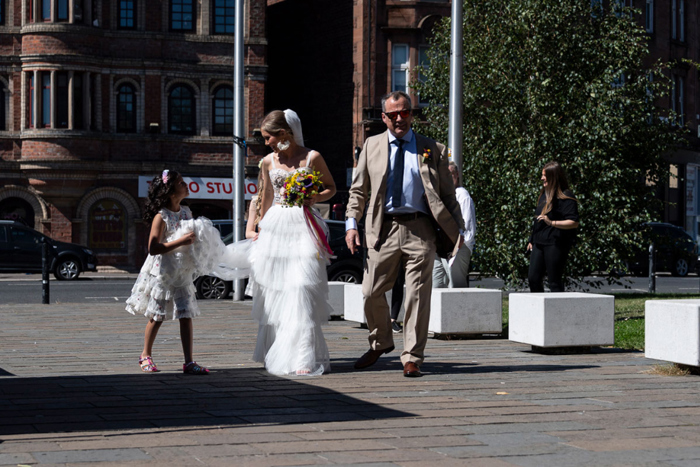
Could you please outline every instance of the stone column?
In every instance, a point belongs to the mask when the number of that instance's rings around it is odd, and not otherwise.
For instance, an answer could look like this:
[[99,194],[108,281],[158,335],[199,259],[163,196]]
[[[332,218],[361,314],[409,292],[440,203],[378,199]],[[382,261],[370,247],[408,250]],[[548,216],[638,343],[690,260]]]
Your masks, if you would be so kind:
[[68,129],[70,130],[74,129],[74,107],[73,109],[74,101],[74,71],[68,71]]
[[203,136],[208,136],[211,134],[212,122],[210,122],[211,116],[211,98],[209,88],[210,79],[203,79],[202,81],[199,105],[197,106],[201,108],[201,123],[200,127],[201,129],[200,134]]
[[111,133],[116,133],[116,97],[114,87],[114,75],[109,75],[109,123]]
[[[50,74],[50,123],[49,127],[52,129],[55,129],[56,113],[56,71],[51,69]],[[52,16],[53,18],[53,11]]]
[[101,74],[97,72],[95,80],[95,102],[95,125],[98,131],[103,131],[102,122],[102,91],[101,89],[102,85]]
[[91,131],[91,125],[92,117],[91,110],[93,104],[90,99],[91,91],[90,93],[91,85],[91,72],[85,72],[83,76],[83,96],[84,128],[82,128]]
[[137,125],[137,133],[143,133],[146,131],[145,120],[145,104],[146,106],[145,97],[146,87],[145,74],[141,74],[140,79],[140,91],[138,94],[138,102]]
[[41,92],[40,91],[41,87],[40,78],[40,72],[35,70],[33,73],[33,81],[34,85],[32,103],[32,122],[29,124],[35,129],[37,129],[41,120],[38,116]]

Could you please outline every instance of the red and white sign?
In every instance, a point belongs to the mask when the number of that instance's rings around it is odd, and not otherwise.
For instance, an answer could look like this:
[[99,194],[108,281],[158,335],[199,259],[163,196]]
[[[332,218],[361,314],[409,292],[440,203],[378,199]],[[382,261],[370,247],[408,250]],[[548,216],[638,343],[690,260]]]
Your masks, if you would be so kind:
[[[183,177],[183,180],[188,184],[189,192],[188,198],[193,199],[220,199],[233,200],[234,181],[230,178],[212,178],[190,177]],[[249,200],[258,193],[257,183],[257,179],[245,179],[244,184],[245,199]],[[139,176],[139,197],[143,198],[147,197],[150,184],[154,177],[143,176]]]

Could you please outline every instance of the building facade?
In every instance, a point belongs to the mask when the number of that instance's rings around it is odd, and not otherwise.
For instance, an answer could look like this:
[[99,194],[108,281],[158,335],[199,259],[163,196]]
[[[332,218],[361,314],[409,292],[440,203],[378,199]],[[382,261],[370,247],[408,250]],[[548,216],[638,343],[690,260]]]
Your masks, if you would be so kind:
[[686,126],[690,131],[687,147],[680,148],[668,157],[672,174],[666,186],[662,187],[659,194],[665,201],[665,208],[660,217],[665,221],[682,227],[696,239],[700,240],[698,225],[700,221],[700,121],[700,109],[699,76],[697,70],[680,62],[684,57],[700,63],[700,6],[696,1],[682,0],[625,0],[626,6],[632,6],[641,12],[639,20],[647,32],[651,62],[659,59],[677,64],[670,70],[673,86],[672,93],[661,105],[675,111],[680,116],[679,123]]
[[446,0],[294,0],[268,0],[269,84],[266,100],[267,110],[291,108],[298,112],[303,123],[307,146],[319,150],[327,160],[338,189],[335,201],[342,204],[346,201],[355,155],[367,137],[383,132],[386,128],[381,119],[381,97],[392,90],[404,90],[413,95],[414,110],[419,111],[422,104],[408,85],[416,76],[416,68],[424,57],[433,25],[442,17],[450,15],[450,2]]
[[[196,186],[207,186],[207,177],[223,195],[203,197],[194,194],[188,202],[194,213],[212,218],[232,218],[232,203],[226,183],[232,178],[233,124],[234,0],[0,0],[0,151],[0,218],[20,220],[57,240],[79,243],[94,250],[100,264],[135,269],[145,258],[148,226],[142,222],[145,181],[167,168],[181,173]],[[265,0],[245,1],[245,58],[246,136],[249,141],[247,166],[257,172],[257,160],[265,151],[254,131],[263,116],[267,73],[265,25]]]

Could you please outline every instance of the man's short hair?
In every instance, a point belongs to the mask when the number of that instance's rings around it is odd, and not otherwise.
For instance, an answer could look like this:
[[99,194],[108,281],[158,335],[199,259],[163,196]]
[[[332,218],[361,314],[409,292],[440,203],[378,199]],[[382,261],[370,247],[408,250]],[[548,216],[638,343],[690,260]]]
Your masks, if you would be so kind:
[[462,186],[462,174],[457,165],[454,161],[450,161],[448,164],[448,169],[453,169],[457,172],[458,182],[459,186]]
[[394,91],[389,93],[382,97],[381,102],[382,112],[386,112],[386,102],[389,100],[398,100],[402,98],[406,99],[408,103],[409,109],[412,109],[412,104],[410,96],[406,92],[402,91]]

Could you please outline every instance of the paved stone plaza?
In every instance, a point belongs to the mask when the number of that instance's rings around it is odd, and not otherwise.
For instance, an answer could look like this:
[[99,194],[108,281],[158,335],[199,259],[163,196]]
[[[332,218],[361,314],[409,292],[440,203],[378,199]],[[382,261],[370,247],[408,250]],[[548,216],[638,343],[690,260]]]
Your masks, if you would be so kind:
[[251,359],[257,327],[249,316],[250,304],[227,301],[199,301],[204,315],[195,321],[195,357],[213,371],[206,377],[182,376],[178,324],[164,322],[154,349],[154,359],[163,371],[158,374],[141,374],[137,361],[142,345],[145,318],[128,315],[119,301],[108,305],[0,305],[2,324],[0,328],[0,465],[201,466],[259,465],[474,466],[700,466],[700,376],[670,377],[648,373],[660,362],[645,359],[643,353],[604,349],[591,354],[549,355],[533,354],[528,346],[501,339],[429,340],[423,379],[403,378],[397,350],[362,372],[353,370],[353,361],[367,349],[367,331],[350,322],[331,321],[325,329],[334,372],[317,378],[273,378]]

